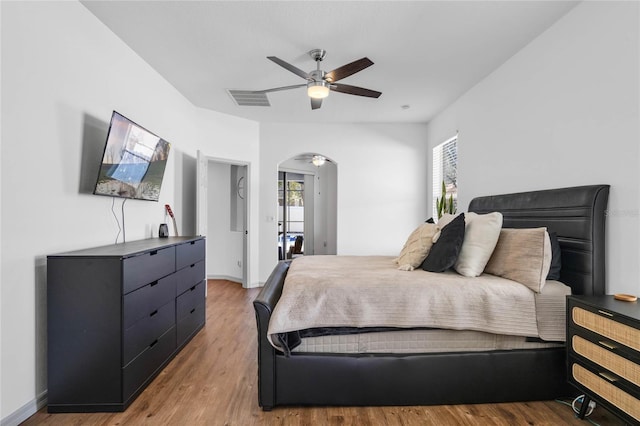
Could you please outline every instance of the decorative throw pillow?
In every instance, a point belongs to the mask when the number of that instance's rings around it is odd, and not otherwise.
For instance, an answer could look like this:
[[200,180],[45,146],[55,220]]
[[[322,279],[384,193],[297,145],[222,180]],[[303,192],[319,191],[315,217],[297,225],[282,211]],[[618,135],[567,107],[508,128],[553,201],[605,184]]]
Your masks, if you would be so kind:
[[551,244],[545,227],[539,228],[517,229],[502,229],[496,246],[484,272],[509,279],[523,284],[537,293],[541,292],[544,286],[551,262]]
[[552,232],[548,232],[551,245],[551,251],[552,255],[550,268],[546,280],[560,280],[561,260],[561,250],[559,242],[557,236],[556,232],[550,231]]
[[459,215],[455,214],[452,214],[444,213],[438,220],[438,226],[442,229],[454,219]]
[[453,268],[461,275],[469,277],[475,277],[481,275],[494,250],[499,237],[503,219],[502,214],[498,212],[480,215],[472,212],[466,214],[466,227],[463,244],[456,262]]
[[437,225],[430,223],[426,223],[421,225],[412,232],[408,238],[399,256],[396,260],[399,266],[398,269],[407,271],[411,271],[422,264],[432,246],[432,242],[433,238],[439,230]]
[[441,229],[437,239],[426,258],[422,264],[422,269],[431,272],[443,272],[452,267],[455,263],[463,243],[465,232],[465,215],[462,213]]

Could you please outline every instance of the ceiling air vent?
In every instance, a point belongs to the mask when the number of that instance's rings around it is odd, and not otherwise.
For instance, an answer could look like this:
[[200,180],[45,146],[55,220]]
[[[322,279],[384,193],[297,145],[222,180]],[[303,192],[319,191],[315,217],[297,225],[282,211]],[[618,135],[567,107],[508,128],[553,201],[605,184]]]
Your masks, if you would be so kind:
[[242,106],[270,106],[266,93],[258,91],[236,90],[227,89],[227,91],[237,105]]

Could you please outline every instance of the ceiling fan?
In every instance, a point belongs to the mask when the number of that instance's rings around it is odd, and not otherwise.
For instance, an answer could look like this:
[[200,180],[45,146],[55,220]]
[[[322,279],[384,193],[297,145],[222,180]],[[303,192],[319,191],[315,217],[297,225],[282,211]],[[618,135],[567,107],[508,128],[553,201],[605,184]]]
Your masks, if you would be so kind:
[[381,94],[381,92],[355,86],[338,83],[338,81],[354,74],[372,65],[372,61],[365,57],[330,71],[326,72],[320,69],[320,64],[326,55],[326,51],[322,49],[314,49],[307,53],[315,60],[317,65],[316,69],[308,73],[287,62],[274,56],[266,57],[270,60],[291,72],[308,81],[302,84],[289,86],[280,87],[252,92],[255,93],[265,93],[293,89],[307,86],[307,93],[311,100],[311,106],[312,110],[319,109],[322,104],[322,100],[328,96],[330,91],[373,98],[378,98]]
[[311,153],[305,153],[307,154],[302,154],[294,158],[295,160],[310,163],[317,167],[320,167],[326,163],[333,163],[333,161],[323,155]]

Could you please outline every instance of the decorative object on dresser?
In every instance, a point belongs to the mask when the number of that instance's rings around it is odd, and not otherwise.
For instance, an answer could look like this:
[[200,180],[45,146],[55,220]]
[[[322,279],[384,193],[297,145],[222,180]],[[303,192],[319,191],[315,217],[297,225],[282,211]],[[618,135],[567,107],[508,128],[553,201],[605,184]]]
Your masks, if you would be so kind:
[[175,236],[179,236],[178,229],[177,231],[177,226],[175,216],[169,204],[165,204],[165,209],[167,214],[171,217],[173,225],[174,233]]
[[205,325],[205,237],[172,237],[159,239],[149,239],[93,248],[47,256],[48,373],[48,412],[75,412],[124,411],[127,407],[193,336]]
[[632,425],[640,423],[640,307],[637,303],[615,300],[613,296],[569,296],[567,304],[568,381],[586,395],[578,417],[584,418],[590,400],[593,399]]

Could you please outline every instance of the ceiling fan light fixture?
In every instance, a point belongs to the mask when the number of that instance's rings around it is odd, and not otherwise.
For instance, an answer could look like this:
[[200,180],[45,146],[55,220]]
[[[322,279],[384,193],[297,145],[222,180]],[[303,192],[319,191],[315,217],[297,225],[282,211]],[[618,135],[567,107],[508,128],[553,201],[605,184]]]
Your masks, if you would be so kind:
[[319,167],[325,164],[327,158],[321,155],[314,155],[312,158],[312,164],[317,167]]
[[308,86],[307,92],[309,97],[316,99],[321,99],[326,98],[329,94],[330,89],[328,84],[324,81],[314,81],[308,83],[307,88]]

